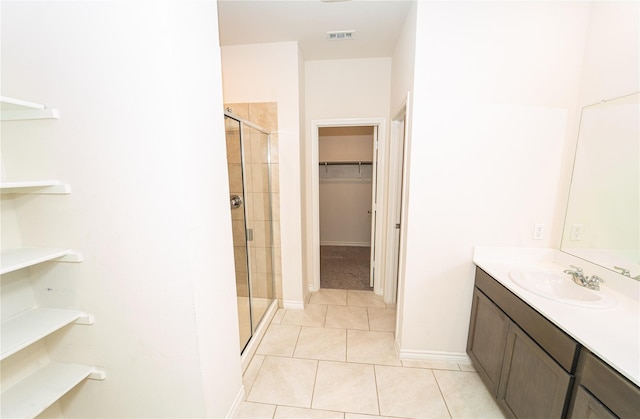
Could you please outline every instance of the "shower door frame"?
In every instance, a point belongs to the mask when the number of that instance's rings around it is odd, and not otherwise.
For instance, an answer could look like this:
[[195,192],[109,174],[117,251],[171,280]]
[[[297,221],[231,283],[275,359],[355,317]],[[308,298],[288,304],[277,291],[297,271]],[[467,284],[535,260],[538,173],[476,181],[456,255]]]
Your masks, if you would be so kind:
[[[271,133],[267,131],[263,128],[225,109],[224,116],[234,120],[239,123],[239,131],[240,151],[242,174],[243,200],[246,258],[248,286],[249,310],[249,317],[251,334],[248,341],[240,352],[243,354],[248,351],[253,352],[250,348],[252,342],[255,335],[259,334],[258,329],[263,319],[270,317],[270,312],[272,312],[273,304],[276,300],[275,277],[273,270],[275,266],[274,243],[273,218],[272,173],[271,144]],[[247,126],[267,136],[267,163],[268,167],[267,174],[268,184],[268,189],[267,193],[269,206],[269,230],[271,269],[271,293],[272,297],[269,306],[259,321],[254,325],[253,307],[252,302],[253,297],[252,280],[252,271],[250,259],[249,241],[247,231],[248,214],[247,213],[247,193],[244,182],[246,158],[244,148],[245,134],[244,129]]]

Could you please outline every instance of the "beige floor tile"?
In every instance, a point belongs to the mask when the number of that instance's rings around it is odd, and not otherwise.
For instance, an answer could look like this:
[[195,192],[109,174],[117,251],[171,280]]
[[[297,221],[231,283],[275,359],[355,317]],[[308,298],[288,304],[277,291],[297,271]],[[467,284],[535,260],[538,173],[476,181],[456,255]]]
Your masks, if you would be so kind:
[[458,363],[460,370],[470,372],[475,372],[476,370],[475,366],[470,362],[468,363]]
[[282,325],[274,324],[268,328],[256,352],[258,354],[264,355],[285,356],[292,356],[297,342],[301,327],[293,325]]
[[284,316],[286,310],[281,308],[279,308],[274,315],[272,319],[271,324],[281,324],[282,319]]
[[235,417],[237,419],[269,419],[273,418],[274,413],[276,409],[275,405],[257,403],[247,402],[243,402],[240,406],[237,413]]
[[388,365],[397,366],[402,366],[395,349],[395,342],[393,333],[389,332],[347,330],[347,362]]
[[384,302],[383,297],[375,294],[371,291],[348,290],[347,297],[347,305],[352,306],[376,307],[385,308],[386,306]]
[[243,384],[246,393],[245,398],[247,397],[255,380],[264,360],[265,356],[263,355],[254,354],[254,355],[243,375]]
[[304,326],[323,327],[325,322],[327,307],[326,305],[313,305],[309,304],[302,310],[287,309],[283,318],[281,324],[290,324]]
[[265,359],[246,401],[307,408],[311,407],[311,403],[318,361],[301,359],[273,357],[269,356]]
[[345,419],[399,419],[401,418],[396,418],[384,416],[376,416],[359,414],[345,413]]
[[370,330],[375,331],[383,331],[394,332],[396,323],[396,310],[394,309],[368,307],[369,326]]
[[347,290],[333,289],[321,289],[316,292],[312,293],[310,300],[310,304],[340,305],[347,305]]
[[447,407],[441,394],[437,383],[431,370],[414,368],[392,367],[376,365],[375,368],[381,414],[389,416],[397,416],[411,418],[449,418]]
[[342,363],[341,362],[319,361],[318,370],[313,398],[313,408],[318,409],[378,415],[378,404],[374,370],[372,365]]
[[274,419],[319,419],[344,419],[344,413],[332,411],[297,408],[282,406],[278,406],[275,413]]
[[356,329],[361,330],[369,330],[369,325],[367,313],[367,309],[364,307],[336,306],[328,306],[325,327],[330,328]]
[[294,357],[322,360],[339,361],[346,362],[346,330],[342,329],[332,329],[308,327],[302,327],[294,353]]
[[448,407],[453,418],[467,418],[471,417],[484,418],[505,418],[494,399],[483,384],[477,373],[461,371],[433,371]]
[[402,364],[404,367],[417,368],[433,369],[444,370],[450,370],[459,371],[460,369],[458,363],[454,362],[433,360],[402,360]]

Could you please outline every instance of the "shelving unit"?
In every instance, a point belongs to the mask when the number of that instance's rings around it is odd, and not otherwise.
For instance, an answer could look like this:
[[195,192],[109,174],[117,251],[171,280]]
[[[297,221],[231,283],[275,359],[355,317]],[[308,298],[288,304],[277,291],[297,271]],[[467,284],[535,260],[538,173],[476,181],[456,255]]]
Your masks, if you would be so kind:
[[28,181],[6,182],[0,182],[0,192],[3,194],[71,194],[71,189],[70,185],[54,180],[46,180],[42,181]]
[[3,250],[0,255],[0,274],[4,274],[48,261],[73,262],[82,262],[82,256],[78,253],[70,249],[50,248],[19,248],[13,249]]
[[[3,313],[3,320],[1,324],[0,359],[4,362],[13,362],[10,357],[72,323],[81,324],[94,324],[94,317],[79,310],[45,307],[40,306],[42,302],[27,288],[32,286],[30,276],[26,275],[11,281],[25,291],[15,294],[2,294],[12,303],[17,302],[15,311],[11,313]],[[32,418],[40,414],[86,378],[103,380],[106,376],[103,371],[87,365],[67,364],[50,362],[41,367],[39,361],[32,359],[29,369],[36,370],[24,378],[2,391],[1,396],[2,404],[0,413],[1,417],[22,418]],[[16,271],[49,261],[64,262],[82,262],[82,255],[68,248],[17,248],[2,250],[0,256],[0,275]],[[41,104],[1,96],[0,120],[5,121],[12,121],[59,118],[58,111]],[[71,186],[53,179],[39,181],[13,181],[0,183],[0,193],[9,198],[23,194],[71,194]],[[16,295],[33,296],[16,300]],[[56,300],[46,300],[56,306]]]
[[93,324],[93,318],[80,311],[70,310],[37,308],[25,312],[2,323],[1,328],[0,359],[4,359],[51,334],[65,326],[75,321],[84,324]]
[[59,113],[57,109],[52,108],[48,108],[43,104],[36,103],[8,97],[0,96],[0,120],[5,121],[21,120],[44,119],[59,119]]
[[104,374],[89,366],[74,364],[49,363],[36,371],[15,385],[2,392],[1,396],[2,402],[2,416],[9,418],[32,418],[41,413],[74,387],[88,377],[95,375],[99,380]]

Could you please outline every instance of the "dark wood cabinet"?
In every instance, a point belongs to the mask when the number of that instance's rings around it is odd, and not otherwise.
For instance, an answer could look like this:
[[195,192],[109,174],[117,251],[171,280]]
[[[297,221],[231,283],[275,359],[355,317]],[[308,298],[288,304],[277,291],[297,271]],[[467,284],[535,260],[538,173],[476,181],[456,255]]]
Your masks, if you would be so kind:
[[572,412],[570,416],[573,419],[582,419],[586,418],[593,419],[616,419],[617,417],[598,400],[581,386],[577,386]]
[[492,393],[506,415],[515,418],[562,418],[566,414],[579,345],[571,338],[483,271],[477,268],[467,347],[467,351],[484,383]]
[[472,322],[467,346],[467,350],[473,359],[481,377],[492,394],[496,397],[501,372],[509,322],[509,318],[490,300],[480,292],[476,290],[473,295],[472,312]]
[[640,388],[627,379],[585,348],[505,287],[481,269],[477,267],[467,347],[467,351],[484,383],[494,396],[505,414],[513,418],[564,418],[581,419],[640,418]]
[[497,397],[498,402],[504,410],[514,417],[519,418],[559,418],[563,416],[572,379],[571,375],[562,368],[512,321],[509,326],[501,376]]
[[[592,416],[584,416],[585,408],[596,418],[609,418],[597,405],[604,407],[615,416],[623,419],[640,417],[640,389],[584,347],[581,352],[576,373],[577,380],[575,389],[570,417],[575,419]],[[585,397],[589,404],[585,407]]]

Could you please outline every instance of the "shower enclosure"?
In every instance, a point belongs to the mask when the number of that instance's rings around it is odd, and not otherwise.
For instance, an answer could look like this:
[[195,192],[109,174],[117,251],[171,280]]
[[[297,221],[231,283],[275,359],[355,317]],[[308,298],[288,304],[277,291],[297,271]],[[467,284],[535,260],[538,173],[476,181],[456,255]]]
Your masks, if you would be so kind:
[[225,115],[225,124],[231,212],[235,263],[235,276],[237,292],[240,335],[239,347],[243,352],[268,309],[275,299],[274,280],[273,211],[271,153],[270,135],[266,130],[227,111]]

